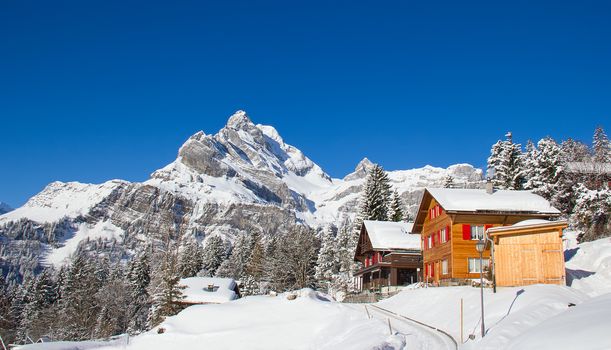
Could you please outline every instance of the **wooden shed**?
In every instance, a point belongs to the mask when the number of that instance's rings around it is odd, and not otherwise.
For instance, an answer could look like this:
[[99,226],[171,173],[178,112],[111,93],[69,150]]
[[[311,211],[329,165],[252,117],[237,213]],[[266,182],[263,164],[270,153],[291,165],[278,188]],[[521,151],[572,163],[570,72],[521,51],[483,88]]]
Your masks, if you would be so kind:
[[565,270],[562,239],[563,229],[567,227],[567,221],[527,220],[511,226],[488,228],[487,233],[494,241],[494,259],[496,280],[497,286],[518,286],[542,283],[551,284],[565,285]]

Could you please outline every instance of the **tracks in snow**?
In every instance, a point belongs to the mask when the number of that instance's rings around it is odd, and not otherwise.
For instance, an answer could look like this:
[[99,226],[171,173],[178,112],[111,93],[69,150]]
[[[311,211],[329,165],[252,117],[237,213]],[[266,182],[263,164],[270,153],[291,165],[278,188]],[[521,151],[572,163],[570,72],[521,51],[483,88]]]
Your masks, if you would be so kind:
[[[450,349],[454,350],[458,349],[458,344],[452,336],[440,329],[374,305],[370,304],[361,304],[363,307],[367,307],[369,312],[372,316],[385,322],[390,319],[392,329],[398,332],[406,337],[407,345],[406,349]],[[359,309],[359,304],[349,304],[353,309]],[[364,312],[367,310],[360,309]]]

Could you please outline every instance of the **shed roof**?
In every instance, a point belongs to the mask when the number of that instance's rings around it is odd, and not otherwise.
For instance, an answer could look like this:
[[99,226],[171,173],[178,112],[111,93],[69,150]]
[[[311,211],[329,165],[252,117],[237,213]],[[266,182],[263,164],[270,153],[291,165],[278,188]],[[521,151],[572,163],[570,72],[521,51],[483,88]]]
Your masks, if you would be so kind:
[[[239,298],[235,291],[237,285],[234,279],[228,278],[198,277],[189,277],[180,280],[179,285],[186,286],[186,288],[182,291],[185,298],[181,301],[184,303],[194,304],[211,303],[222,303]],[[209,284],[215,286],[211,292],[208,288]]]
[[421,250],[420,234],[411,234],[413,223],[399,222],[378,221],[364,220],[364,225],[372,245],[372,248],[377,250],[394,249],[417,250]]

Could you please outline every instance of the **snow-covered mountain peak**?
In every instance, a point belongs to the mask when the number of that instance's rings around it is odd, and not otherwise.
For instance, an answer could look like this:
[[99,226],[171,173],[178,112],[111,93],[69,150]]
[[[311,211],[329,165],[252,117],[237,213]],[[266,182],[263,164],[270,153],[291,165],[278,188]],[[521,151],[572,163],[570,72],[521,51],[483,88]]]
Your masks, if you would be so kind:
[[345,176],[344,179],[346,181],[354,180],[364,178],[366,177],[369,170],[373,167],[374,163],[373,163],[366,157],[365,157],[358,163],[354,171],[354,172],[351,173]]
[[254,125],[248,116],[246,112],[242,110],[239,110],[229,117],[226,127],[237,130],[245,128],[249,129],[254,126]]

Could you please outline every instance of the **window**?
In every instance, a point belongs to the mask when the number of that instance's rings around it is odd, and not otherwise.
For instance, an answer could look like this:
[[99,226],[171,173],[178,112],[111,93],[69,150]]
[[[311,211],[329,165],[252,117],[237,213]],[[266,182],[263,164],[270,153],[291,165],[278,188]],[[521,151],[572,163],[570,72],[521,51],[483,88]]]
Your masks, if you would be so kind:
[[429,235],[428,238],[428,246],[430,249],[433,245],[432,235]]
[[448,261],[447,259],[442,261],[442,274],[447,275],[448,273]]
[[447,242],[447,233],[446,228],[442,228],[440,231],[441,243],[443,243]]
[[474,240],[479,240],[484,238],[484,226],[482,225],[471,225],[471,239]]
[[[468,261],[469,267],[468,265],[469,271],[469,273],[480,273],[480,265],[479,258],[469,258]],[[486,268],[489,264],[489,258],[488,260],[487,258],[482,260],[484,268]]]

